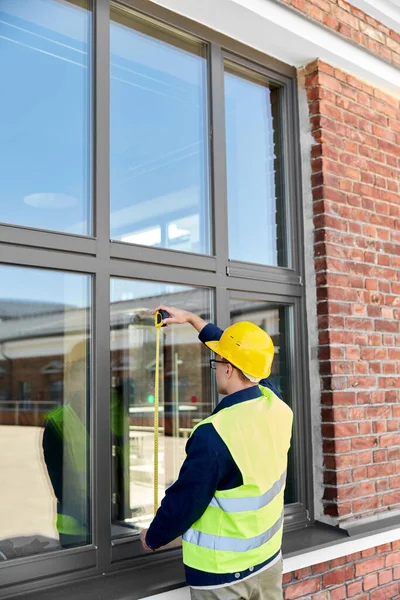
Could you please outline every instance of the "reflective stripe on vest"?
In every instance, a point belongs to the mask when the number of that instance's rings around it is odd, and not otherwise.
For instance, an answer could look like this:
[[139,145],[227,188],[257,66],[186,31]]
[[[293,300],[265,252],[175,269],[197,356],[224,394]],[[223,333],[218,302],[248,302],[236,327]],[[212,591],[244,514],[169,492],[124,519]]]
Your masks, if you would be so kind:
[[260,496],[241,498],[220,498],[215,496],[210,503],[210,506],[220,507],[224,512],[242,512],[260,509],[270,503],[281,491],[285,485],[287,472],[285,470],[279,480],[275,482],[269,490]]
[[187,542],[201,547],[219,551],[240,552],[246,552],[260,547],[270,540],[280,529],[283,523],[283,512],[279,519],[275,522],[273,526],[262,534],[252,538],[245,539],[228,537],[216,536],[198,531],[190,528],[183,536],[183,539]]
[[284,493],[286,479],[287,455],[289,449],[293,416],[291,409],[268,388],[260,387],[260,396],[223,409],[196,425],[193,431],[207,423],[212,425],[227,447],[242,476],[243,484],[236,488],[216,491],[213,498],[203,514],[183,536],[183,558],[186,566],[210,573],[223,574],[239,572],[267,561],[279,552],[282,540]]

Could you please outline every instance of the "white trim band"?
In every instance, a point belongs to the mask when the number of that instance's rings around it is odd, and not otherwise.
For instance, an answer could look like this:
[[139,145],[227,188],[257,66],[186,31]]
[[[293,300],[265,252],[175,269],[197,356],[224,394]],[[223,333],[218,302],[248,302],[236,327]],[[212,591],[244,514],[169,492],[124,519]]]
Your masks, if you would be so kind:
[[304,66],[318,58],[359,78],[382,90],[400,97],[400,69],[325,27],[275,0],[217,0],[180,0],[151,0],[156,4],[160,5],[204,25],[297,68]]

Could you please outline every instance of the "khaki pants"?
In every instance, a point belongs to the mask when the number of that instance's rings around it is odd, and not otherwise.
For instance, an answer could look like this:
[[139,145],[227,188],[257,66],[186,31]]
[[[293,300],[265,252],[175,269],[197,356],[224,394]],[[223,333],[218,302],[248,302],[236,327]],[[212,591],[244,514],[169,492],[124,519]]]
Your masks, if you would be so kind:
[[280,560],[271,567],[241,582],[217,589],[205,590],[190,588],[191,596],[191,600],[282,600],[283,596],[282,589],[282,560]]

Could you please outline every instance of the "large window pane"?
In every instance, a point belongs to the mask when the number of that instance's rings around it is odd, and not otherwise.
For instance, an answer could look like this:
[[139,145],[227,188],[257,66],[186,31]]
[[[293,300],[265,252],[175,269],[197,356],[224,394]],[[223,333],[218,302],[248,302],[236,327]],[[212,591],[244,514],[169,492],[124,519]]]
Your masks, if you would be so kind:
[[225,68],[225,99],[227,174],[228,192],[229,259],[271,265],[287,266],[283,229],[283,215],[281,194],[279,188],[279,137],[278,126],[280,94],[278,89],[271,87],[265,79],[227,64]]
[[73,2],[53,0],[0,0],[0,75],[1,83],[0,106],[0,222],[37,228],[86,235],[91,234],[90,185],[90,40],[91,17],[88,0]]
[[[112,457],[113,467],[112,528],[113,537],[134,533],[149,525],[153,517],[154,453],[154,418],[156,351],[156,334],[152,312],[160,303],[165,303],[192,311],[208,320],[211,312],[211,291],[174,285],[118,279],[113,279],[111,287],[111,366],[112,370],[111,413],[113,448]],[[209,351],[198,340],[196,331],[189,325],[161,328],[160,362],[159,459],[158,488],[159,502],[163,497],[165,489],[175,481],[184,458],[185,443],[193,426],[211,413],[212,407],[212,389],[209,370]]]
[[[230,308],[231,322],[244,321],[251,321],[266,331],[272,338],[275,348],[275,355],[269,380],[281,394],[284,401],[293,409],[292,386],[292,341],[293,329],[291,323],[292,307],[279,305],[266,302],[260,302],[237,299],[232,299]],[[285,504],[290,504],[296,502],[296,488],[293,453],[295,431],[294,431],[288,461],[288,472],[285,493]]]
[[0,266],[0,426],[0,561],[89,543],[91,535],[90,517],[89,454],[89,358],[91,327],[90,277],[83,275],[9,266]]
[[209,205],[207,88],[206,46],[185,37],[179,37],[168,28],[162,28],[129,13],[112,9],[111,36],[111,238],[129,243],[207,254],[211,251]]

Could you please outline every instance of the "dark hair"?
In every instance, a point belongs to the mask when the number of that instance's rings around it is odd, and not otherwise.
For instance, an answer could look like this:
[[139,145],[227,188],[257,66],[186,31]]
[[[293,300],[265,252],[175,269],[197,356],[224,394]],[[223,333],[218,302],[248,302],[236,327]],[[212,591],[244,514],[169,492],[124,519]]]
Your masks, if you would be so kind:
[[237,371],[239,378],[242,383],[248,383],[251,381],[246,376],[241,370],[237,369]]

